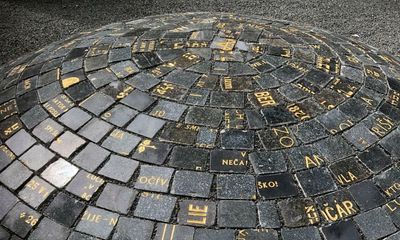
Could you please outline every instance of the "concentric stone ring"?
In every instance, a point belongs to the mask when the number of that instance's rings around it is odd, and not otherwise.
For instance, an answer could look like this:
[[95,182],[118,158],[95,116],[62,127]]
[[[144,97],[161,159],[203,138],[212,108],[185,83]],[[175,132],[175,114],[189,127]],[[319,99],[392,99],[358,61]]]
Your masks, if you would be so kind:
[[290,240],[295,239],[399,239],[400,215],[400,171],[398,165],[400,154],[400,61],[395,57],[354,40],[338,36],[322,30],[264,18],[211,13],[190,13],[158,16],[109,25],[93,31],[80,33],[68,39],[21,58],[1,68],[0,95],[0,239],[97,239],[217,240],[244,239]]

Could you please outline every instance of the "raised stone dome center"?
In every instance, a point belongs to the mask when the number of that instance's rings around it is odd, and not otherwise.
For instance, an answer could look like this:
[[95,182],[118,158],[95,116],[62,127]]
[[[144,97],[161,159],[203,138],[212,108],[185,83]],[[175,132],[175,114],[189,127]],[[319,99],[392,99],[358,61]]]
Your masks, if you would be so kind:
[[289,22],[220,13],[190,13],[148,17],[143,19],[113,24],[91,31],[80,33],[0,67],[0,239],[36,239],[75,240],[82,239],[231,240],[279,240],[400,239],[400,170],[398,164],[400,156],[400,61],[395,57],[359,42],[308,26],[299,26]]

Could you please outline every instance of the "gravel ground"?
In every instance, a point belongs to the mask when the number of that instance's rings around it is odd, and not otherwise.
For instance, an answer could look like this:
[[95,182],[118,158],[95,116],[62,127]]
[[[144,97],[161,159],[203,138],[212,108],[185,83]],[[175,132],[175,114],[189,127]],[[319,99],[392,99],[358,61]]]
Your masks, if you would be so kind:
[[400,0],[324,0],[275,0],[271,1],[253,0],[201,0],[197,1],[175,0],[114,0],[110,1],[102,0],[69,0],[0,0],[0,65],[19,56],[39,49],[52,42],[65,38],[73,33],[94,28],[114,22],[139,18],[144,16],[167,13],[200,11],[231,12],[245,14],[256,14],[271,18],[289,20],[298,23],[305,23],[347,36],[358,34],[361,41],[394,54],[399,54],[400,46]]

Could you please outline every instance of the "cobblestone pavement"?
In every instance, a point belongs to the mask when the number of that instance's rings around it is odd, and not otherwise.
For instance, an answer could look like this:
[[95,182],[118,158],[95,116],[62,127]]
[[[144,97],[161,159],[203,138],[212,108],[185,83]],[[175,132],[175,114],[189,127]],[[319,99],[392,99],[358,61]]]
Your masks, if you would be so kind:
[[206,0],[197,1],[177,0],[95,0],[63,0],[59,1],[45,0],[28,1],[24,0],[0,0],[0,65],[16,58],[23,54],[38,50],[54,41],[60,40],[80,31],[97,28],[110,23],[158,14],[201,11],[216,12],[231,12],[243,14],[257,14],[265,17],[293,21],[301,25],[306,24],[325,29],[347,37],[356,34],[360,36],[360,40],[364,42],[394,54],[398,54],[400,47],[400,16],[400,0],[355,0],[347,1],[343,0],[333,1],[307,0],[303,1],[297,0]]
[[0,75],[0,239],[119,239],[202,240],[261,239],[274,240],[399,239],[400,217],[400,171],[398,163],[400,155],[400,59],[361,43],[311,27],[257,17],[204,13],[158,16],[108,25],[93,31],[80,33],[3,66]]

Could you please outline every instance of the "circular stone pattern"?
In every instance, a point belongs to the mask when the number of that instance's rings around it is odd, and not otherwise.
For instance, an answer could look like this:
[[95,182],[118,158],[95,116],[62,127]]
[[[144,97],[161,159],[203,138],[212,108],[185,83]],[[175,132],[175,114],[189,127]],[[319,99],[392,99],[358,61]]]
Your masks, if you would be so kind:
[[260,239],[274,240],[311,239],[399,239],[400,215],[400,170],[398,164],[400,153],[400,61],[394,57],[361,43],[310,27],[297,26],[287,22],[226,14],[191,13],[178,15],[165,15],[109,25],[93,31],[80,33],[2,67],[0,86],[0,198],[1,240],[14,236],[32,239],[155,239],[159,240]]

